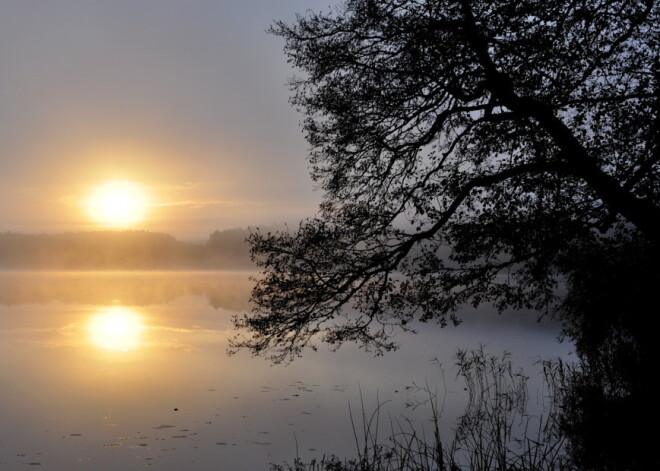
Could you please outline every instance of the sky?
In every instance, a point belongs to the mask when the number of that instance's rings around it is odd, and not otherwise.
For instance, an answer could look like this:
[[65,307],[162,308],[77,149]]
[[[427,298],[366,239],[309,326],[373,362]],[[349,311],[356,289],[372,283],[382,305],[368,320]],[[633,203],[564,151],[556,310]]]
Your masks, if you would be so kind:
[[0,230],[28,233],[81,231],[112,228],[89,212],[89,195],[106,182],[130,182],[146,194],[144,217],[124,228],[166,232],[184,239],[205,238],[212,230],[294,222],[314,214],[321,197],[308,173],[307,146],[299,124],[302,117],[290,106],[287,80],[295,73],[284,57],[282,39],[265,33],[275,19],[289,20],[308,9],[327,10],[331,0],[0,0]]

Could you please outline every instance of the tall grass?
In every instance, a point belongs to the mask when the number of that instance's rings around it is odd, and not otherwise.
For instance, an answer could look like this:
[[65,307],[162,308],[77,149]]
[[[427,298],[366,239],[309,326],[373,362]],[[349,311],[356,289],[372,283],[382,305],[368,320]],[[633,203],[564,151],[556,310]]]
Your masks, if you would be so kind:
[[497,356],[488,354],[481,349],[458,352],[456,363],[467,392],[467,405],[464,413],[457,421],[454,437],[446,441],[441,435],[442,404],[438,403],[438,394],[427,385],[410,387],[422,393],[426,400],[409,405],[429,407],[430,420],[426,427],[420,427],[405,419],[389,419],[389,430],[384,440],[381,436],[383,427],[381,414],[383,403],[379,402],[371,413],[367,413],[363,401],[360,416],[356,418],[349,406],[358,455],[354,458],[324,457],[305,462],[296,457],[293,464],[271,465],[271,471],[506,471],[568,470],[569,466],[565,456],[565,437],[560,433],[558,404],[561,399],[564,365],[556,362],[544,364],[544,384],[542,413],[531,415],[527,412],[528,399],[527,378],[521,371],[514,369],[508,355]]

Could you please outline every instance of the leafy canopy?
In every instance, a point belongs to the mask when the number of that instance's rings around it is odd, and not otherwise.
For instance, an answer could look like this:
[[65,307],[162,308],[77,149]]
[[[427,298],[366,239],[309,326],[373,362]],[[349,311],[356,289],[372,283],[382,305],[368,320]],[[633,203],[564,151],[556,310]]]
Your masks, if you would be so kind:
[[654,1],[575,0],[350,0],[329,13],[306,13],[291,24],[277,22],[271,32],[286,39],[285,54],[302,75],[291,80],[292,102],[305,116],[303,128],[309,141],[312,175],[325,193],[318,215],[301,223],[297,231],[251,234],[252,256],[265,271],[253,290],[254,312],[234,321],[250,335],[237,335],[232,344],[278,361],[291,359],[318,338],[336,346],[351,340],[380,353],[396,346],[391,334],[415,321],[454,322],[460,305],[490,303],[498,309],[515,308],[547,309],[557,302],[557,283],[576,266],[573,261],[580,247],[619,237],[657,253],[660,239],[659,181],[660,11]]

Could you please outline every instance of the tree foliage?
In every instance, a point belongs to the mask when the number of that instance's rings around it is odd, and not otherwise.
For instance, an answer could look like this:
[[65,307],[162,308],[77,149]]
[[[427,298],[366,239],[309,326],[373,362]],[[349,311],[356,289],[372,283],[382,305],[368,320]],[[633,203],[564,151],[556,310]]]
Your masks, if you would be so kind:
[[253,292],[254,312],[235,321],[250,334],[234,338],[234,345],[279,360],[291,359],[318,338],[336,346],[351,340],[379,352],[396,347],[392,334],[416,321],[456,322],[456,309],[465,304],[491,303],[496,309],[519,308],[548,309],[557,304],[558,285],[580,267],[574,262],[582,247],[607,246],[612,239],[634,241],[656,258],[660,244],[659,120],[660,92],[660,9],[653,1],[605,0],[385,0],[349,0],[331,12],[300,15],[292,24],[277,22],[271,32],[284,38],[286,55],[302,75],[291,80],[292,102],[305,116],[303,127],[310,145],[311,174],[325,193],[318,215],[291,232],[251,234],[252,256],[264,271]]

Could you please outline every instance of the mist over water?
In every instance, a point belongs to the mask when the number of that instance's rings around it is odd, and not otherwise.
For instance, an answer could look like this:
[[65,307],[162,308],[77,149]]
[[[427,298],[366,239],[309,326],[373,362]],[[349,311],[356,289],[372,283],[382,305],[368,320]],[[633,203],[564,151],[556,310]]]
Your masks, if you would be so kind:
[[248,229],[228,229],[211,233],[206,240],[194,242],[179,240],[169,234],[137,230],[103,230],[87,232],[69,232],[54,234],[27,234],[7,232],[0,234],[0,269],[17,270],[217,270],[254,270],[255,266],[251,262],[246,237],[250,234]]
[[[441,329],[433,324],[421,326],[419,334],[400,335],[401,350],[379,358],[350,345],[332,353],[323,346],[288,365],[274,365],[243,352],[231,357],[226,356],[227,340],[234,333],[231,317],[249,309],[250,273],[241,272],[5,272],[0,275],[0,372],[3,376],[0,469],[15,470],[39,463],[40,469],[133,469],[144,465],[160,470],[268,469],[268,463],[325,455],[354,456],[356,451],[349,415],[349,403],[354,412],[360,409],[361,395],[368,412],[382,402],[384,422],[404,416],[421,427],[428,418],[428,410],[405,408],[406,401],[422,399],[405,387],[425,383],[445,396],[444,428],[448,434],[465,402],[461,385],[456,382],[452,359],[457,349],[483,347],[492,353],[511,352],[516,365],[533,374],[538,359],[569,355],[570,345],[557,342],[559,326],[546,322],[537,323],[535,314],[499,316],[486,310],[465,313],[465,322],[458,327]],[[436,357],[443,366],[441,371],[431,360]],[[541,400],[532,393],[532,402]]]
[[249,297],[252,284],[249,280],[251,273],[241,272],[218,272],[208,271],[190,272],[168,271],[105,271],[89,272],[71,271],[67,272],[55,271],[11,272],[0,272],[0,305],[60,303],[78,305],[104,305],[117,304],[135,306],[150,306],[167,304],[179,298],[197,296],[206,300],[213,308],[240,311],[249,309]]

